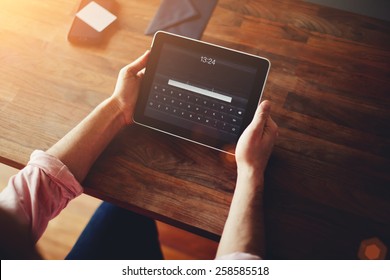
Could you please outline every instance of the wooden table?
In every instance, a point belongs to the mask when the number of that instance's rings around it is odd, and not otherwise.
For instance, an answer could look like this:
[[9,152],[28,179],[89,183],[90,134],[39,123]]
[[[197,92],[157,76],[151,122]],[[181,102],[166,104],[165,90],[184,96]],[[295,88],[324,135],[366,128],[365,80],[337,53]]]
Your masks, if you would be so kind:
[[[280,128],[280,135],[266,173],[266,227],[268,256],[272,258],[356,259],[362,239],[377,237],[390,248],[390,23],[300,1],[235,0],[220,0],[204,33],[203,40],[270,58],[272,66],[263,97],[273,102],[273,116]],[[118,29],[104,48],[86,48],[71,46],[66,37],[79,1],[58,0],[53,1],[4,0],[0,4],[0,82],[0,162],[19,168],[23,167],[34,149],[47,149],[65,134],[113,91],[118,70],[149,47],[152,39],[143,34],[161,1],[117,0],[120,5]],[[122,131],[98,160],[84,183],[86,193],[107,200],[192,231],[214,238],[221,234],[235,185],[236,167],[232,158],[200,146],[133,125]]]

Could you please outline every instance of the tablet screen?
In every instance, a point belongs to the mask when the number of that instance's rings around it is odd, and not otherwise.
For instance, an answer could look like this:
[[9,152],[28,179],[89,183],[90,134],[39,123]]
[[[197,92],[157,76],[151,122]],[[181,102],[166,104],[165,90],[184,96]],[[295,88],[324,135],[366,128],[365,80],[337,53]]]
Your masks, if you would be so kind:
[[159,31],[154,39],[134,118],[136,122],[173,135],[226,152],[234,152],[232,148],[237,142],[239,137],[251,120],[262,93],[269,67],[269,60],[209,44],[165,33]]

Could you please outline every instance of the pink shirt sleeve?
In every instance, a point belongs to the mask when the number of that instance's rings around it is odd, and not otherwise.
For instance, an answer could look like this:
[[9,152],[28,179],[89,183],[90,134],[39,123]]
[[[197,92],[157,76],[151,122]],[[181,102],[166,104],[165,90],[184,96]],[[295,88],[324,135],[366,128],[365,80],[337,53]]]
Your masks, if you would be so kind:
[[31,230],[32,236],[35,242],[39,239],[45,230],[49,221],[58,215],[72,199],[80,195],[83,191],[81,186],[66,166],[58,159],[42,151],[34,151],[31,156],[27,166],[16,175],[10,179],[8,185],[0,194],[0,207],[10,212],[16,216],[21,223],[28,225]]

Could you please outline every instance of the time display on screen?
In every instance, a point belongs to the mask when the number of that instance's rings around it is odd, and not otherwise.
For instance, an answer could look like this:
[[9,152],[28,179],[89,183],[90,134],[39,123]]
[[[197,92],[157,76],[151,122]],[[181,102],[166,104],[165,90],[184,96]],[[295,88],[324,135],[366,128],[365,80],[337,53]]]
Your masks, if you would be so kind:
[[216,63],[216,59],[209,57],[205,56],[201,56],[201,59],[200,57],[201,62],[206,64],[215,65]]

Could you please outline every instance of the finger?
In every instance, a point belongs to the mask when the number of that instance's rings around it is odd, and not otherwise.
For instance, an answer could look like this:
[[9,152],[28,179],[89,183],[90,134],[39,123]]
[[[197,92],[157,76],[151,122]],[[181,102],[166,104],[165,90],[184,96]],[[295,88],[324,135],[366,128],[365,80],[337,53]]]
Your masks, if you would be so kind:
[[269,101],[267,100],[265,100],[258,106],[251,124],[256,131],[257,129],[257,133],[262,134],[262,133],[264,130],[264,128],[270,115],[271,105]]
[[149,55],[150,51],[148,49],[143,55],[138,58],[133,62],[126,66],[125,67],[125,71],[128,76],[132,76],[133,77],[137,76],[140,71],[146,67],[146,65]]
[[266,128],[270,130],[272,134],[273,133],[277,138],[279,134],[278,130],[278,126],[272,118],[273,117],[269,116],[266,126]]

